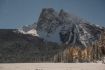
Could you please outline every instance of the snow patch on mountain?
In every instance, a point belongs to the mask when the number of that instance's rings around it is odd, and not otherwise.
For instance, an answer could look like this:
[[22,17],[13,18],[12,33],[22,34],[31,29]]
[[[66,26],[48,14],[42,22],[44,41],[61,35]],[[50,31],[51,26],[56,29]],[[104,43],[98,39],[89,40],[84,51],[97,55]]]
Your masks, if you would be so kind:
[[39,36],[37,33],[36,29],[32,29],[28,31],[20,30],[18,30],[20,33],[33,35],[34,36]]

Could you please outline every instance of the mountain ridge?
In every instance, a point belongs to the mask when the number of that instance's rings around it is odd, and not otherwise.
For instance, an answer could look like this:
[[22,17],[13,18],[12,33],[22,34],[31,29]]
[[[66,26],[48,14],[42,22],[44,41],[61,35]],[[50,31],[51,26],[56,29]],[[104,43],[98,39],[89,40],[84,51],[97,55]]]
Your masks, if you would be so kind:
[[[37,36],[44,39],[46,41],[54,42],[60,44],[64,43],[65,44],[80,44],[85,46],[85,47],[92,42],[93,42],[92,40],[96,38],[96,41],[99,37],[97,36],[100,35],[102,28],[98,26],[90,24],[90,22],[88,22],[76,16],[71,15],[66,12],[62,9],[61,9],[59,13],[57,12],[52,8],[46,8],[42,9],[42,11],[39,17],[38,21],[36,25],[36,28],[33,29],[36,30],[36,36]],[[91,41],[89,40],[90,38],[91,40]]]

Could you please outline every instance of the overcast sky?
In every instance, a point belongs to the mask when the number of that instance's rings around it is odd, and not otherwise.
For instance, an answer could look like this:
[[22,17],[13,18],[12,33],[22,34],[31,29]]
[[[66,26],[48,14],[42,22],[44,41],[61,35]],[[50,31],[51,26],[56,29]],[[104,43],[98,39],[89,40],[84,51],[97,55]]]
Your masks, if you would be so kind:
[[32,23],[37,22],[39,16],[42,9],[43,8],[53,8],[57,11],[60,11],[58,10],[63,9],[69,13],[75,14],[75,15],[85,19],[91,22],[92,23],[97,24],[103,26],[105,26],[105,0],[0,0],[0,28],[18,28],[22,26],[23,25],[34,24]]

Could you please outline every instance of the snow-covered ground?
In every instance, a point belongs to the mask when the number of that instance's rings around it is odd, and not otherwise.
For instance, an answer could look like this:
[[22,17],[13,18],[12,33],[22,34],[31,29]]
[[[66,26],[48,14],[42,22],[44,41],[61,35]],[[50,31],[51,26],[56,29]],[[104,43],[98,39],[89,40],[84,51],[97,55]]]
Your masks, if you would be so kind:
[[1,62],[0,66],[0,70],[105,70],[105,64],[99,63],[12,63],[2,64]]

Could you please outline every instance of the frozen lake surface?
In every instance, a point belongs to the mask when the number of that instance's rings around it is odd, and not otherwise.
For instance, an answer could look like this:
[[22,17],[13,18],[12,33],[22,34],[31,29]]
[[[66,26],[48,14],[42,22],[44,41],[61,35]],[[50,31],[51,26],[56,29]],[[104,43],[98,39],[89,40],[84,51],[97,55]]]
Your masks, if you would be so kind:
[[105,70],[105,64],[99,63],[1,63],[0,66],[0,70]]

